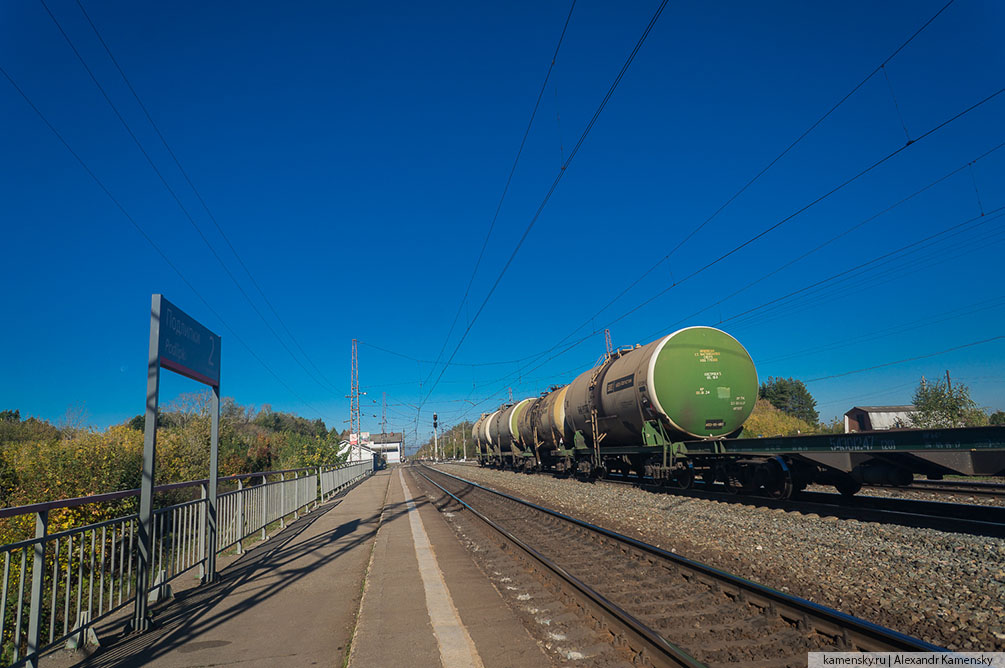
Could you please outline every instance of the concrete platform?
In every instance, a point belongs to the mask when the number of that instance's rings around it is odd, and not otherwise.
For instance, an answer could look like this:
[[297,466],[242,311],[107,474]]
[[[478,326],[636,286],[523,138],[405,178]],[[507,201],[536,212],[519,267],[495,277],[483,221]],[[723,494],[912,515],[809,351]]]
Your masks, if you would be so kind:
[[217,583],[177,592],[175,599],[154,609],[154,628],[145,634],[129,635],[122,632],[122,620],[111,620],[98,627],[103,646],[88,657],[61,651],[44,656],[40,663],[43,668],[153,666],[169,668],[231,664],[254,666],[347,665],[357,668],[396,666],[430,666],[488,668],[511,666],[542,668],[552,664],[478,568],[437,510],[422,496],[407,469],[397,468],[380,472],[221,567]]
[[378,533],[349,662],[350,668],[370,668],[378,666],[429,666],[489,668],[515,666],[534,668],[551,666],[551,662],[475,564],[437,510],[418,491],[417,485],[407,468],[397,468],[392,474],[384,517]]
[[365,574],[392,474],[383,470],[352,488],[342,497],[321,506],[219,570],[217,582],[177,593],[174,600],[154,610],[154,629],[141,635],[121,634],[122,623],[97,628],[104,646],[85,659],[67,662],[76,655],[61,651],[42,659],[42,668],[70,665],[99,667],[152,665],[170,668],[230,664],[253,666],[300,665],[342,666],[355,624]]

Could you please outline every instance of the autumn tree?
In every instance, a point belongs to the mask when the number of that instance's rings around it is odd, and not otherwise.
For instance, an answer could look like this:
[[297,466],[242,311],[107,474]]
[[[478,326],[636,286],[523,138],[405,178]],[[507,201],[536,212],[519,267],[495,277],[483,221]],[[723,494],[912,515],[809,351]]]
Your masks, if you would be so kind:
[[758,399],[750,416],[745,423],[741,438],[747,438],[785,436],[814,433],[816,426],[778,409],[765,399]]
[[766,400],[771,403],[774,407],[787,414],[812,425],[816,425],[819,419],[815,400],[807,389],[802,381],[791,378],[770,378],[759,387],[758,397]]
[[989,422],[988,414],[970,397],[969,388],[964,384],[958,382],[950,386],[948,382],[941,381],[927,382],[923,380],[915,391],[913,398],[915,410],[910,417],[911,426],[917,428],[949,428],[979,426],[986,426]]

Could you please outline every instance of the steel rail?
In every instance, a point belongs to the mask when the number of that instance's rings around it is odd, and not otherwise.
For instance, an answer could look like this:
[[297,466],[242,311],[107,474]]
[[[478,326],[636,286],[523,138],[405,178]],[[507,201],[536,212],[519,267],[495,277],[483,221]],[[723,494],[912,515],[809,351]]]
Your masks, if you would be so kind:
[[864,485],[866,488],[893,491],[922,492],[937,494],[1000,497],[1005,496],[1005,485],[999,483],[951,480],[914,480],[910,485],[904,486],[878,485]]
[[[602,613],[623,630],[629,631],[643,647],[650,659],[661,658],[670,666],[682,666],[688,668],[707,668],[706,664],[699,662],[682,649],[666,640],[663,636],[611,601],[584,583],[561,566],[552,561],[442,486],[421,471],[416,471],[422,477],[470,511],[474,515],[566,582],[571,585],[584,597],[600,609]],[[435,471],[440,474],[455,477],[439,471]],[[432,471],[436,470],[422,465],[426,469]],[[455,479],[466,482],[463,478]]]
[[948,652],[946,649],[871,622],[813,602],[790,595],[662,549],[635,539],[499,491],[478,484],[472,481],[435,469],[429,469],[439,474],[570,523],[641,551],[671,562],[680,567],[699,573],[716,581],[727,584],[745,593],[747,600],[753,599],[763,601],[784,617],[814,623],[814,627],[826,634],[834,636],[835,629],[849,646],[865,647],[872,651]]
[[663,486],[644,480],[606,478],[599,481],[604,484],[631,485],[645,490],[720,502],[769,508],[875,522],[1000,538],[1005,538],[1005,507],[975,504],[964,504],[912,499],[856,495],[850,497],[835,493],[801,491],[791,499],[775,499],[763,496],[742,494],[698,485],[690,488]]

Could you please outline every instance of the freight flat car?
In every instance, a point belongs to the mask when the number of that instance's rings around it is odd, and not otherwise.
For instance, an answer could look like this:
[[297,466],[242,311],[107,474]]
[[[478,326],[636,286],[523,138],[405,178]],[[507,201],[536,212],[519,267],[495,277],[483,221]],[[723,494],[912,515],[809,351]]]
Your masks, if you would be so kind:
[[696,480],[722,483],[734,491],[786,498],[811,483],[829,484],[846,494],[855,494],[863,483],[908,484],[916,474],[936,479],[946,475],[1005,475],[1005,427],[940,430],[903,430],[852,434],[746,439],[737,439],[757,400],[758,380],[753,361],[740,343],[723,331],[709,327],[688,327],[646,344],[618,350],[568,384],[484,415],[474,425],[472,432],[482,465],[602,477],[611,471],[687,488]]

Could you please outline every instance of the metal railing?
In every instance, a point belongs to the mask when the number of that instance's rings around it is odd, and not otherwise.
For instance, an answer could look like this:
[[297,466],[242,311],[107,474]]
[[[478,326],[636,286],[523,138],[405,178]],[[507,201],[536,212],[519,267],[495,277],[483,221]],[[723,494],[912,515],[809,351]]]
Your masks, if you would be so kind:
[[[137,497],[140,489],[1,509],[0,518],[27,521],[34,514],[35,537],[0,546],[0,666],[36,665],[39,653],[63,641],[82,643],[88,630],[98,621],[135,602],[139,554],[137,513],[49,533],[50,513]],[[204,577],[209,549],[218,553],[235,546],[238,554],[244,551],[244,542],[254,535],[266,540],[268,527],[277,523],[280,528],[374,471],[370,460],[327,469],[316,468],[254,473],[219,478],[219,483],[236,483],[236,490],[218,493],[217,546],[207,545],[212,535],[208,530],[207,479],[155,487],[155,492],[197,497],[154,510],[149,590],[151,598],[160,596],[169,583],[183,574],[198,569],[198,577]]]

